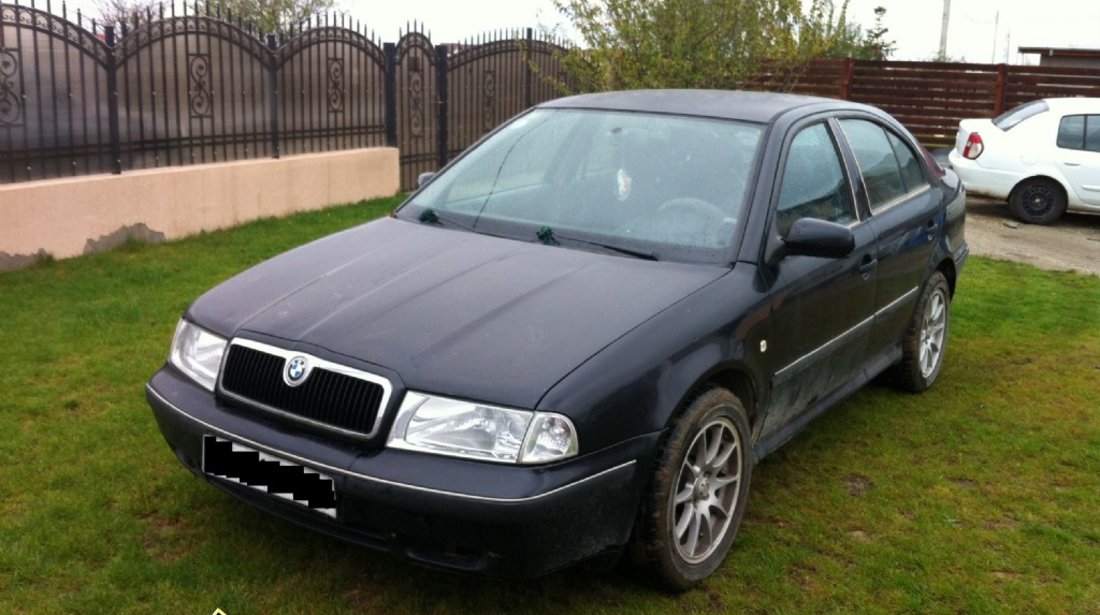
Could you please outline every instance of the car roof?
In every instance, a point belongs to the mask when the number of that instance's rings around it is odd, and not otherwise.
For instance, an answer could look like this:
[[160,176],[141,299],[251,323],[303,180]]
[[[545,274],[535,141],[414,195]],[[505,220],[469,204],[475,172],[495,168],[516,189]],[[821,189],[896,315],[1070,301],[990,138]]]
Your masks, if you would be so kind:
[[1100,113],[1100,98],[1072,97],[1070,98],[1049,98],[1043,99],[1047,104],[1050,110],[1058,112],[1087,112]]
[[872,110],[862,104],[820,97],[764,92],[711,90],[668,89],[664,90],[636,90],[585,94],[552,100],[539,105],[540,108],[573,108],[662,113],[739,120],[761,123],[770,123],[783,114],[794,109],[802,109],[807,113],[820,110],[843,109]]

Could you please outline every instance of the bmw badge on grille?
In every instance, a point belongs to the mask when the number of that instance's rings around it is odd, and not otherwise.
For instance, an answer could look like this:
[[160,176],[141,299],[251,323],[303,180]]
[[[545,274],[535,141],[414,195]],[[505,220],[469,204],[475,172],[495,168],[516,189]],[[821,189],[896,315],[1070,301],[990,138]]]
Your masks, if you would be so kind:
[[298,386],[304,382],[308,375],[310,366],[306,357],[300,355],[289,359],[286,364],[284,372],[284,380],[286,384],[292,387]]

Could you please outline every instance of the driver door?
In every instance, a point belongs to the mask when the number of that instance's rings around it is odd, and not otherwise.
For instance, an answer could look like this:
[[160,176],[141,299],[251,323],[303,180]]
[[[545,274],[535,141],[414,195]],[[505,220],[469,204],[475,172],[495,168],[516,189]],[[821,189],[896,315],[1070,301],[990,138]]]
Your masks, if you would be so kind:
[[825,120],[796,128],[782,160],[778,196],[775,203],[771,232],[783,237],[794,221],[805,217],[818,218],[850,226],[855,238],[855,249],[842,259],[791,255],[779,261],[771,293],[772,325],[767,350],[772,368],[770,401],[762,432],[764,436],[781,430],[858,374],[863,366],[873,322],[876,276],[875,237],[870,225],[863,221],[831,127]]

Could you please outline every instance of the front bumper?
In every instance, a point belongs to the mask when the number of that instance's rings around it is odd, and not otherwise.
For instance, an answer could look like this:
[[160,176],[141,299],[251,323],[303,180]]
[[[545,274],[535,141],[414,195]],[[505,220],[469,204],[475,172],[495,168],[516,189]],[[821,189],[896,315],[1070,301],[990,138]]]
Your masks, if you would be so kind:
[[[527,467],[485,463],[383,448],[370,450],[304,432],[226,406],[168,365],[151,378],[145,394],[166,441],[186,468],[225,491],[271,513],[335,537],[394,554],[420,564],[471,573],[515,577],[538,576],[592,557],[616,553],[627,542],[659,433],[627,440],[613,447],[548,466]],[[220,437],[304,466],[333,478],[337,494],[336,519],[260,491],[202,473],[202,440],[207,435]]]

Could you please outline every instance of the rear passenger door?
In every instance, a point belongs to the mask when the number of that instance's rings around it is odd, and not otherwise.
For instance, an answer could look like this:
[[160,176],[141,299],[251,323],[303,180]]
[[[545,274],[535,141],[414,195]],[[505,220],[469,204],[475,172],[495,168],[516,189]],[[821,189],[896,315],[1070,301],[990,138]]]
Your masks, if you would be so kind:
[[1066,177],[1077,197],[1084,203],[1094,206],[1100,205],[1100,113],[1089,115],[1070,115],[1063,117],[1060,121],[1057,137],[1056,163]]
[[930,184],[925,164],[912,144],[886,124],[870,117],[852,117],[836,120],[858,172],[858,192],[867,205],[871,215],[869,223],[876,237],[877,281],[875,297],[875,325],[870,339],[869,356],[876,356],[891,349],[900,338],[913,313],[934,252],[936,238],[945,220],[940,195]]

